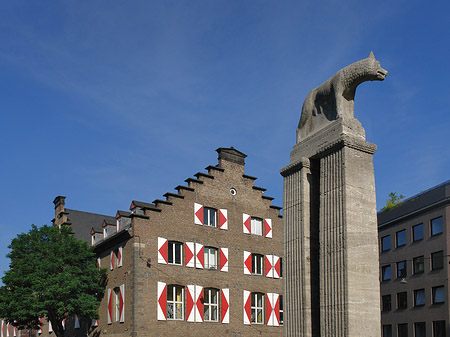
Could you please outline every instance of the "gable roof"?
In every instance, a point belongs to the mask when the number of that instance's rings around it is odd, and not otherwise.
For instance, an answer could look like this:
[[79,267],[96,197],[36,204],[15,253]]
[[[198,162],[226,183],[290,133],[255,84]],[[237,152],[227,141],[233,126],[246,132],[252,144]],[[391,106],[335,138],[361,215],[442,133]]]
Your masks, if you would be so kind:
[[67,224],[70,224],[72,230],[77,238],[85,241],[90,242],[91,236],[91,231],[92,227],[96,232],[102,232],[102,225],[105,220],[109,224],[116,224],[116,218],[112,216],[105,215],[75,210],[69,209],[64,209],[67,214]]

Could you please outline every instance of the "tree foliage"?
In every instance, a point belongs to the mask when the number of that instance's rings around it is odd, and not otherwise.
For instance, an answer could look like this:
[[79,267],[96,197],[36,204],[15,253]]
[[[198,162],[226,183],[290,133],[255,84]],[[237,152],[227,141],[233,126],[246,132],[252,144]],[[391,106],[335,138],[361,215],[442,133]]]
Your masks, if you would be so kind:
[[393,208],[402,202],[402,200],[406,197],[402,195],[397,195],[396,192],[391,192],[388,197],[388,199],[385,206],[381,209],[381,211],[385,211]]
[[9,247],[11,251],[7,256],[11,259],[10,268],[2,278],[4,285],[0,289],[0,317],[21,329],[26,328],[39,329],[39,317],[45,316],[52,324],[55,335],[59,337],[64,336],[62,322],[67,315],[76,314],[80,317],[91,319],[98,318],[97,310],[104,293],[106,282],[106,269],[98,269],[95,254],[92,249],[86,242],[76,239],[68,226],[44,226],[39,228],[32,224],[32,229],[27,233],[22,233],[13,239]]

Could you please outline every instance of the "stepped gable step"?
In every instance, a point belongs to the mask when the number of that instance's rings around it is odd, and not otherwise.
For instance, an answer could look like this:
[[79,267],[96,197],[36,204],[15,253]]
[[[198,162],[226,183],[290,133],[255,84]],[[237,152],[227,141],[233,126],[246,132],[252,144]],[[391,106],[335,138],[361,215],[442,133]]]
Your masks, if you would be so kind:
[[282,210],[282,207],[277,206],[273,205],[269,206],[270,208],[278,210]]
[[161,210],[155,207],[157,206],[154,205],[149,203],[134,200],[132,201],[132,205],[133,205],[140,208],[149,210],[154,211],[160,212]]
[[205,169],[209,171],[210,170],[214,170],[222,172],[226,171],[224,170],[226,169],[216,166],[215,166],[210,165],[205,168]]
[[200,177],[211,178],[209,179],[214,179],[214,175],[213,177],[212,175],[200,172],[199,172],[194,175],[198,180]]
[[256,180],[257,178],[258,177],[254,177],[249,175],[243,174],[242,177],[248,179],[252,180]]
[[253,186],[252,188],[256,190],[263,191],[263,192],[267,190],[267,189],[261,187]]
[[184,181],[188,183],[188,184],[192,182],[195,183],[203,184],[203,181],[197,179],[191,178],[189,178]]
[[156,199],[152,202],[156,205],[159,204],[173,205],[172,204],[172,202],[166,200]]
[[273,197],[271,197],[263,195],[264,196],[261,196],[263,199],[272,200],[276,199]]
[[177,198],[184,199],[184,196],[174,193],[168,192],[166,193],[162,196],[166,197],[167,200],[169,198],[167,197],[172,197]]
[[175,187],[175,190],[180,191],[180,190],[195,191],[194,188],[188,187],[189,186],[177,185],[179,186]]

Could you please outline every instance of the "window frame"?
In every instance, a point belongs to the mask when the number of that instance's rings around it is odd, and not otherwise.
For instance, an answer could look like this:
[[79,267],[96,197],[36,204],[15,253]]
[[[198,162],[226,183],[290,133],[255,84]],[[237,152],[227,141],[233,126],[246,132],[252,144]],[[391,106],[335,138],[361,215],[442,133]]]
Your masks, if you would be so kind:
[[[439,216],[439,217],[434,218],[430,220],[430,235],[431,237],[436,236],[443,233],[443,229],[444,225],[443,216]],[[441,223],[436,225],[440,226],[440,230],[439,232],[435,232],[434,229],[433,222],[440,219]]]
[[[406,229],[402,229],[404,230],[397,231],[396,234],[396,248],[402,247],[406,245]],[[404,242],[403,244],[399,244],[399,235],[402,233],[404,233]]]
[[[204,288],[203,303],[203,321],[208,322],[218,322],[219,320],[219,290],[215,288]],[[215,319],[210,319],[211,315],[210,314],[208,319],[206,316],[207,314],[207,310],[209,310],[209,313],[213,313],[215,308]],[[212,292],[215,292],[215,295],[216,303],[211,302],[212,296],[211,297]]]
[[[422,289],[418,289],[414,290],[414,307],[418,307],[425,306],[426,299],[425,296],[425,290],[423,287]],[[418,303],[418,295],[421,294],[422,294],[423,298],[423,303]]]
[[[431,269],[432,271],[439,270],[444,268],[444,254],[443,250],[432,253],[431,254]],[[439,259],[439,254],[441,255]]]
[[[264,255],[260,254],[253,253],[251,254],[252,262],[252,275],[260,275],[260,276],[264,274]],[[260,272],[258,272],[258,266],[260,270]],[[259,266],[258,265],[258,259],[259,261]]]
[[[183,321],[184,319],[184,296],[185,298],[184,291],[184,286],[177,285],[175,284],[170,284],[172,285],[167,285],[167,289],[166,306],[167,306],[166,313],[167,320],[174,320]],[[179,318],[175,317],[178,312],[176,309],[179,304],[181,308],[181,317]],[[176,300],[177,293],[177,289],[181,289],[181,297],[180,295],[181,300],[180,301]],[[173,304],[173,317],[170,317],[169,312],[169,306]],[[172,291],[173,300],[169,300],[169,295],[171,291],[169,290],[173,290]]]
[[[413,274],[416,275],[424,273],[424,256],[422,255],[420,256],[416,256],[418,257],[413,258]],[[415,268],[421,265],[422,267],[421,270],[417,268]],[[421,264],[420,263],[421,260]]]
[[[390,234],[388,234],[380,239],[381,248],[381,252],[385,252],[390,250]],[[389,243],[388,244],[388,247],[385,247],[385,242]]]
[[[204,248],[204,268],[206,269],[213,270],[217,270],[218,268],[218,249],[214,247],[206,246]],[[214,265],[212,267],[210,264],[211,257],[213,257],[214,261]],[[211,252],[214,252],[214,254],[211,254]]]
[[[401,292],[397,293],[397,309],[402,310],[407,308],[407,292],[405,291],[406,292]],[[404,303],[404,305],[400,305],[403,303]],[[404,295],[404,298],[400,298],[403,297]]]
[[[203,207],[203,225],[206,226],[216,228],[217,226],[217,209],[209,207]],[[211,214],[215,215],[211,223]]]
[[[413,242],[417,242],[422,240],[424,239],[423,224],[424,223],[422,223],[412,226],[412,240]],[[416,238],[416,228],[421,228],[421,236],[420,238]]]
[[[390,324],[386,324],[388,325],[383,325],[382,328],[382,337],[392,337],[392,325]],[[385,331],[388,330],[390,331]]]
[[[442,286],[438,286],[432,287],[432,304],[440,304],[445,303],[445,286],[441,285]],[[442,301],[436,301],[436,297],[437,293],[438,290],[442,290]]]
[[[433,333],[433,337],[445,337],[446,335],[446,321],[444,320],[439,320],[437,321],[433,321],[432,323]],[[439,329],[442,332],[439,334],[438,335],[436,331],[437,329],[437,325],[440,324]]]
[[[256,217],[251,217],[251,234],[255,235],[262,236],[264,235],[263,230],[263,219]],[[259,229],[260,233],[257,233],[256,230],[256,224],[258,224]]]
[[386,295],[383,295],[382,298],[382,312],[387,312],[391,311],[392,307],[392,299],[390,294]]
[[[382,281],[387,281],[391,280],[391,266],[392,265],[388,264],[386,265],[385,265],[381,267],[381,272],[382,270],[381,275]],[[389,278],[387,278],[385,277],[386,273],[386,270],[389,270]]]
[[[424,322],[414,322],[414,337],[426,337],[426,323]],[[420,335],[417,333],[419,325],[422,329],[423,327],[423,334],[420,334]]]
[[[406,260],[401,260],[403,261],[398,261],[396,264],[397,278],[406,278],[407,274],[407,267]],[[400,264],[403,264],[403,268],[400,269]]]
[[404,332],[406,333],[405,336],[408,337],[408,324],[406,323],[399,323],[401,324],[397,324],[397,337],[401,337],[404,336],[400,334],[400,330],[401,328],[405,328],[405,331]]
[[[264,324],[264,300],[265,294],[258,292],[252,292],[251,295],[251,320],[250,318],[251,324]],[[262,299],[261,300],[261,306],[258,306],[258,298]],[[258,314],[259,310],[261,313],[260,317]],[[261,318],[260,320],[259,322],[259,318]]]
[[[167,250],[167,263],[171,265],[183,265],[183,245],[181,242],[175,241],[168,241]],[[180,262],[178,263],[176,262],[176,258],[177,254],[176,253],[177,247],[179,248],[179,252]],[[173,246],[172,248],[170,247]]]
[[117,287],[113,288],[114,297],[114,301],[113,305],[114,311],[113,322],[119,322],[120,320],[120,287]]

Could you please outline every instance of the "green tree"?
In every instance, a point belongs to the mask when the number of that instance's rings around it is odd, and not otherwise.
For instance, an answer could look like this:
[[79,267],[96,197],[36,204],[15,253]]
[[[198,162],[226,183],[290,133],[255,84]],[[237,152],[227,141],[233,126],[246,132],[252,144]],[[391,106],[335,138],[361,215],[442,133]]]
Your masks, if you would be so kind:
[[393,208],[402,202],[402,200],[406,197],[402,195],[396,195],[396,192],[391,192],[388,197],[388,199],[385,206],[381,209],[381,211],[385,211]]
[[27,233],[23,233],[14,238],[9,246],[11,250],[7,256],[11,259],[10,268],[2,278],[4,285],[0,289],[0,316],[11,324],[21,329],[39,329],[39,317],[45,316],[51,323],[56,336],[63,337],[64,333],[62,322],[67,315],[75,314],[86,319],[98,319],[97,311],[106,285],[106,269],[98,269],[95,254],[90,246],[86,242],[76,239],[68,226],[44,226],[39,228],[32,224],[32,229]]

